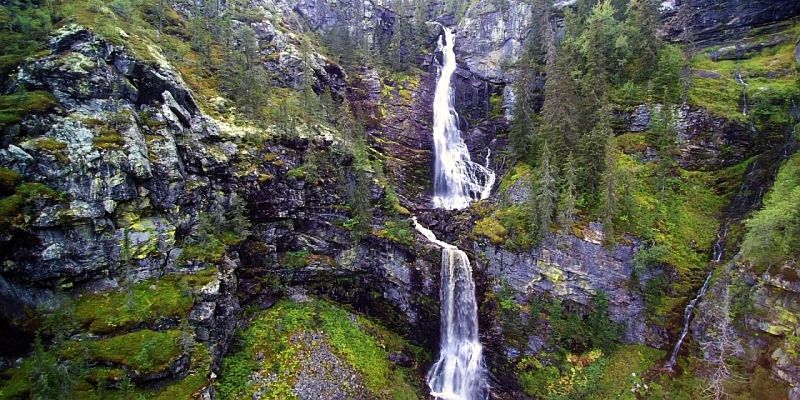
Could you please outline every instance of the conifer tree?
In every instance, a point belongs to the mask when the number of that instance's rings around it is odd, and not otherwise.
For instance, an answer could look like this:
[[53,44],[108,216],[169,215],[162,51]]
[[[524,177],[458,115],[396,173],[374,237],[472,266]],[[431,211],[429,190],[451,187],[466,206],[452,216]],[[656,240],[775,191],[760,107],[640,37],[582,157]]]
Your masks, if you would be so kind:
[[624,32],[629,36],[629,42],[634,60],[631,64],[634,79],[640,82],[650,79],[653,71],[652,66],[657,65],[659,60],[659,54],[662,44],[657,35],[657,31],[659,27],[659,4],[654,0],[632,0],[627,9],[625,25],[628,29]]
[[564,165],[564,178],[561,193],[562,205],[558,221],[561,226],[562,234],[566,235],[570,234],[576,221],[576,195],[577,197],[575,182],[576,176],[573,156],[571,152],[568,156]]
[[582,194],[584,194],[589,205],[595,205],[597,200],[597,196],[600,186],[600,179],[607,164],[605,160],[607,144],[608,140],[613,136],[613,132],[611,128],[611,109],[609,105],[604,105],[596,114],[597,122],[591,130],[580,139],[579,164],[581,167],[579,171],[578,187]]
[[605,170],[602,176],[602,217],[603,221],[604,237],[606,244],[614,244],[614,218],[618,203],[618,197],[617,188],[618,184],[617,165],[617,155],[616,148],[613,137],[609,136],[606,143],[604,160],[605,164]]
[[547,142],[545,141],[543,146],[538,169],[536,175],[538,181],[536,185],[537,190],[536,197],[538,233],[539,239],[544,239],[550,235],[550,227],[553,221],[553,215],[556,209],[558,194],[555,172],[555,169],[550,161],[551,156]]

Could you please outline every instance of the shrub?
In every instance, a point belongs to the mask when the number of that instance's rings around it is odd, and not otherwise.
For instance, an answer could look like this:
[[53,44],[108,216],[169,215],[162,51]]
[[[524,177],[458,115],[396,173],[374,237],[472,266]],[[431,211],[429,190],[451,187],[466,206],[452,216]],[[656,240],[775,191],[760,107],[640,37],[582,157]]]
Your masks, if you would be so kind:
[[493,244],[498,245],[502,244],[506,240],[508,233],[507,229],[496,219],[491,217],[486,217],[476,222],[473,228],[472,232],[476,235],[487,237]]
[[34,91],[2,96],[0,96],[0,126],[16,123],[22,120],[25,116],[46,111],[58,105],[57,101],[49,92],[41,91]]

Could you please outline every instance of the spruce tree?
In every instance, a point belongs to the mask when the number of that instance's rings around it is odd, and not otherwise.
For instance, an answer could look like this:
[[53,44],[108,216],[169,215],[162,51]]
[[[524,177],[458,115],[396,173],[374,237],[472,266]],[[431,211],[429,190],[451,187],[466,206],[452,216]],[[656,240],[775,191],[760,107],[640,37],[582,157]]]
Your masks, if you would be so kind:
[[568,156],[564,165],[564,178],[561,193],[562,205],[558,220],[563,235],[567,235],[571,233],[573,227],[576,221],[576,198],[577,194],[575,185],[576,175],[573,156],[571,152]]
[[550,233],[550,227],[553,221],[553,215],[556,209],[558,194],[555,172],[555,169],[550,160],[551,156],[547,142],[545,141],[543,146],[538,169],[536,175],[538,181],[536,185],[537,189],[536,202],[536,210],[538,229],[538,237],[540,240],[548,237]]
[[614,229],[614,219],[618,203],[618,196],[617,189],[618,185],[617,164],[617,152],[613,137],[608,137],[605,148],[605,170],[602,176],[602,217],[604,233],[604,239],[606,244],[613,244],[615,232]]

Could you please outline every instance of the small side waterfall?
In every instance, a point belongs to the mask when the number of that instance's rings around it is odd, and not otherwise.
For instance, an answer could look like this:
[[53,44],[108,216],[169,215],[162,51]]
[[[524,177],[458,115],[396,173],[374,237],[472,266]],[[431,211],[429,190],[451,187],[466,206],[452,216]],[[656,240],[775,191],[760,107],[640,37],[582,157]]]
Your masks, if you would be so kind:
[[[682,345],[688,335],[695,308],[707,291],[716,265],[724,261],[724,251],[727,243],[729,231],[732,223],[736,221],[738,217],[729,217],[723,222],[718,231],[716,240],[713,246],[712,265],[704,282],[697,294],[685,307],[683,328],[665,366],[666,369],[673,370]],[[741,217],[746,216],[748,212],[757,208],[763,202],[763,187],[758,184],[762,179],[759,173],[759,167],[763,162],[759,157],[751,163],[729,205],[727,209],[727,215]],[[770,173],[771,177],[775,175],[780,165],[780,160],[787,158],[790,152],[784,147],[779,150],[778,160]]]
[[694,299],[691,300],[687,306],[684,313],[684,323],[683,328],[678,340],[675,345],[665,366],[666,369],[672,370],[675,366],[680,349],[688,333],[694,310],[696,308],[697,304],[705,294],[708,288],[714,270],[712,269],[707,276],[700,290]]
[[741,73],[736,73],[735,77],[737,81],[742,87],[742,115],[747,117],[748,113],[748,93],[749,85],[745,81]]
[[496,179],[495,173],[486,166],[473,162],[467,147],[463,139],[458,125],[459,117],[454,107],[451,79],[456,67],[454,48],[455,35],[449,28],[443,27],[443,34],[438,41],[438,50],[443,54],[443,64],[440,69],[433,104],[433,136],[435,156],[433,206],[450,210],[466,208],[472,201],[488,198]]
[[477,305],[475,299],[475,285],[472,278],[472,270],[466,254],[454,246],[437,239],[433,232],[421,225],[413,218],[415,228],[431,242],[442,248],[440,301],[441,317],[441,341],[439,358],[428,373],[427,380],[433,396],[441,399],[454,400],[481,400],[487,398],[489,387],[484,377],[482,355],[482,346],[479,341],[478,330]]

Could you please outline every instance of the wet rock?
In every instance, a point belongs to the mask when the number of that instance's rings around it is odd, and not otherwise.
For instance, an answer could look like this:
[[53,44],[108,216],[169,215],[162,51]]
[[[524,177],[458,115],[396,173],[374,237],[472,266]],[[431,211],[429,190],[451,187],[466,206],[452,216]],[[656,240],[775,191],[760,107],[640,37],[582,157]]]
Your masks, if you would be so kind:
[[745,59],[765,49],[774,47],[791,40],[791,37],[784,35],[774,35],[763,41],[737,43],[733,45],[719,48],[710,52],[710,58],[715,61],[728,60],[738,60]]

